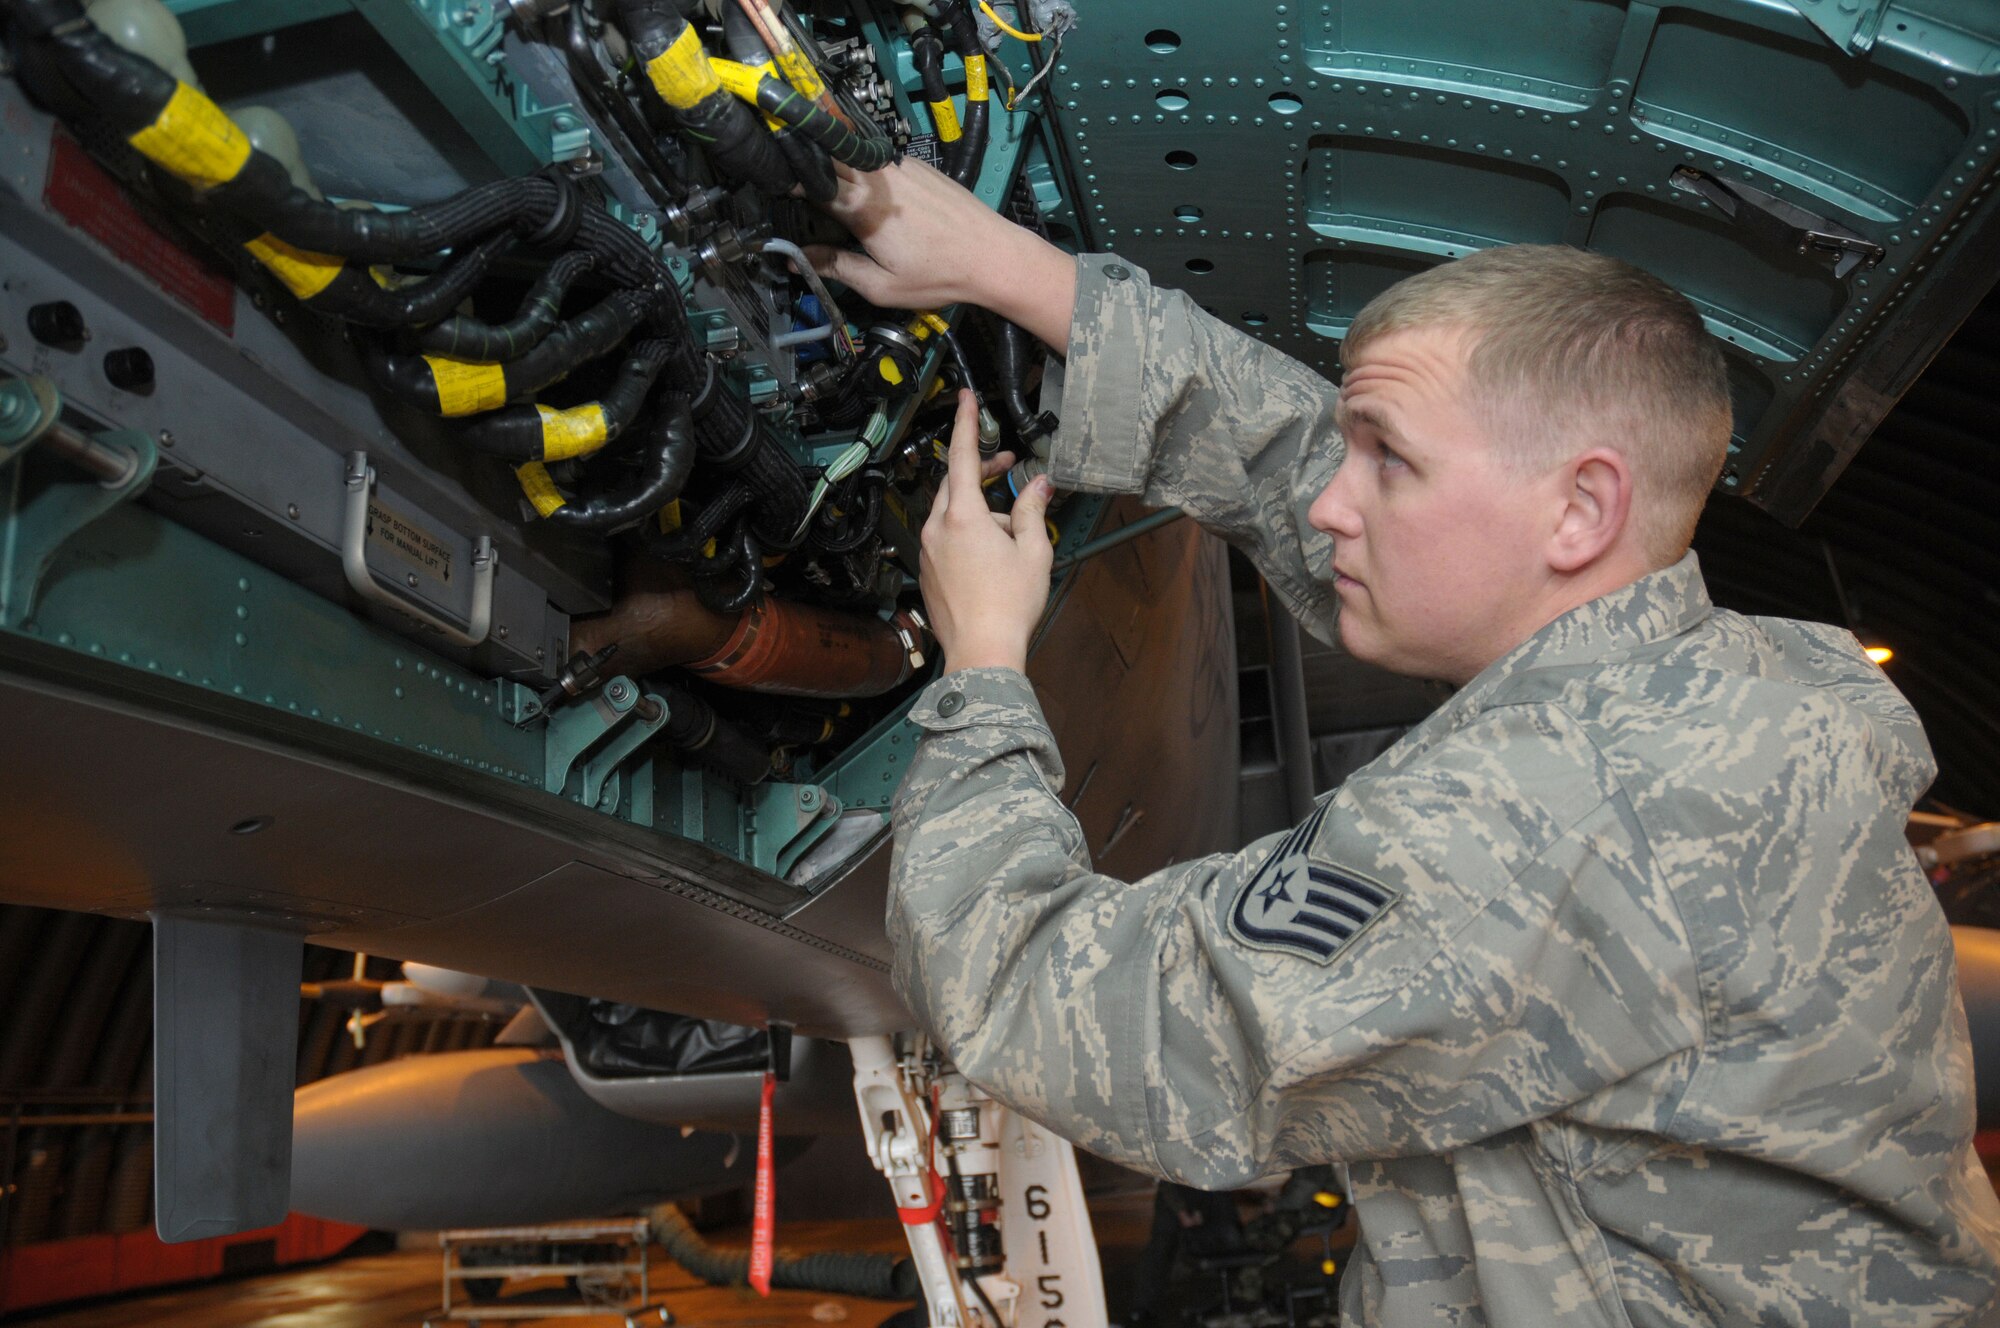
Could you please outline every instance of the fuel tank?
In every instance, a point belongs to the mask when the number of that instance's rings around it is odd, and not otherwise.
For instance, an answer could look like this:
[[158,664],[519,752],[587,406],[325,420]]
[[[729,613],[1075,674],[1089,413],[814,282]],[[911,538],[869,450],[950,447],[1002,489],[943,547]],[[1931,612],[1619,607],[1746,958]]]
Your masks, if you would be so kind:
[[[558,1053],[534,1048],[491,1048],[401,1059],[325,1079],[299,1090],[294,1105],[292,1208],[313,1215],[390,1230],[519,1225],[636,1211],[654,1203],[711,1193],[750,1183],[755,1169],[756,1137],[643,1122],[609,1111],[580,1090]],[[804,1150],[807,1139],[780,1139],[780,1162]]]

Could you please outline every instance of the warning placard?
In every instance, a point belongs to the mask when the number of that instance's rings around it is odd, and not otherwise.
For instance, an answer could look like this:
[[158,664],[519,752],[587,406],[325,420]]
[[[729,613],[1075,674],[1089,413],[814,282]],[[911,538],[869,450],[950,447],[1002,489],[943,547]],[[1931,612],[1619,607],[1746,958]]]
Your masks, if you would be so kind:
[[49,207],[223,332],[233,333],[236,292],[232,277],[212,259],[190,253],[141,214],[118,183],[92,160],[76,140],[58,129],[53,135],[45,200]]
[[367,537],[370,544],[427,573],[439,581],[449,582],[451,576],[452,558],[450,549],[434,535],[403,516],[393,512],[370,499]]

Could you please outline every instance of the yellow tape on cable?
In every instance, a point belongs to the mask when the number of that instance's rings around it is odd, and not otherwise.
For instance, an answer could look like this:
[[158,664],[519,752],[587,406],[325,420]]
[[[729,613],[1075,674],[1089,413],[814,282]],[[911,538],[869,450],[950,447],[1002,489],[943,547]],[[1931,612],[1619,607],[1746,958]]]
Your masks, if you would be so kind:
[[196,188],[210,188],[236,178],[249,159],[253,147],[247,137],[212,100],[186,83],[181,83],[151,125],[129,136],[128,142],[149,159]]
[[301,250],[266,232],[245,243],[243,248],[275,276],[300,300],[309,300],[321,292],[337,278],[345,266],[341,257]]
[[669,105],[679,109],[688,109],[722,88],[696,30],[689,25],[666,50],[646,64],[646,71],[654,87]]
[[797,50],[787,50],[776,55],[776,64],[787,82],[801,95],[810,100],[817,100],[825,93],[825,88],[809,58]]
[[939,140],[945,143],[955,142],[962,137],[962,129],[953,104],[950,99],[928,103]]
[[[752,66],[734,61],[711,57],[710,65],[724,89],[754,108],[759,107],[758,90],[762,79],[767,76],[775,77],[775,65],[769,62],[761,66]],[[784,122],[767,114],[763,116],[764,124],[774,132],[785,129]]]
[[516,475],[524,494],[540,516],[547,517],[568,504],[542,463],[531,461],[516,468]]
[[473,362],[428,355],[423,357],[432,374],[441,414],[447,417],[464,416],[498,408],[505,403],[507,394],[503,367],[495,363]]
[[541,420],[544,461],[560,461],[589,455],[603,446],[607,440],[608,428],[601,403],[594,402],[563,410],[559,410],[537,404],[536,408]]
[[719,58],[710,58],[709,66],[723,88],[752,105],[757,105],[757,89],[761,74],[757,68],[736,61]]
[[968,104],[975,101],[984,101],[989,99],[989,88],[986,56],[976,55],[965,58],[964,63],[966,78],[966,95]]

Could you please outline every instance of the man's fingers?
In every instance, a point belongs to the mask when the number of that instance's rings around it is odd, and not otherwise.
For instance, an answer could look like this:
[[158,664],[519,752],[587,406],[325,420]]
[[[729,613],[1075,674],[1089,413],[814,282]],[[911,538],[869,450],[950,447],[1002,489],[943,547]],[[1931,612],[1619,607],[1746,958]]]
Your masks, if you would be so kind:
[[981,461],[981,478],[987,479],[1004,474],[1016,463],[1015,453],[1004,451]]
[[979,427],[977,398],[970,391],[961,389],[958,395],[957,410],[950,446],[947,483],[953,502],[965,504],[967,510],[983,506],[980,459],[978,455]]
[[1046,527],[1046,512],[1053,493],[1053,486],[1046,476],[1039,476],[1016,499],[1011,510],[1011,533],[1016,542],[1043,549],[1049,548],[1049,538]]
[[844,281],[843,262],[850,257],[859,257],[832,245],[824,244],[810,244],[803,247],[803,251],[817,272],[824,277],[829,277]]

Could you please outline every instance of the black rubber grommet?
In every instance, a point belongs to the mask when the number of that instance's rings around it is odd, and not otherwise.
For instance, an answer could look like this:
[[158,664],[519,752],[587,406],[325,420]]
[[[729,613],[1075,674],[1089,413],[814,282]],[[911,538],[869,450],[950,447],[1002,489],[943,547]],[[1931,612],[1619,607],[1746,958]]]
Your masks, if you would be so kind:
[[524,237],[525,242],[532,247],[560,250],[566,249],[574,239],[582,224],[585,204],[575,181],[558,167],[552,166],[541,172],[556,188],[556,203],[549,220],[537,231]]
[[735,471],[747,463],[760,441],[757,415],[746,407],[743,436],[735,443],[727,453],[704,459],[708,468],[726,473]]

